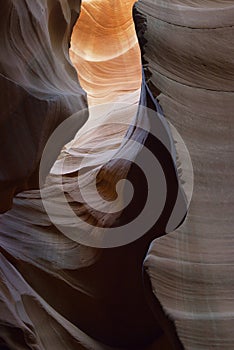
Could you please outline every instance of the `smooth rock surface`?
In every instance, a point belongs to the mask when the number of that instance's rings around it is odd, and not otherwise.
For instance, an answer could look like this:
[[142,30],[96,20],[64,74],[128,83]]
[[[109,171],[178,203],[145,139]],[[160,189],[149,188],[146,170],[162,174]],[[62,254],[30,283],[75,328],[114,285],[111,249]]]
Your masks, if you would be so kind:
[[[46,1],[10,0],[4,2],[1,7],[0,22],[1,35],[0,40],[0,79],[1,93],[0,104],[1,108],[0,131],[1,144],[0,165],[1,172],[0,183],[0,192],[1,196],[0,211],[4,212],[11,207],[14,194],[25,189],[38,188],[38,168],[42,152],[49,137],[55,128],[64,120],[72,114],[87,107],[86,96],[78,82],[76,72],[70,61],[68,49],[73,25],[79,14],[80,1]],[[55,27],[59,25],[59,30]]]
[[[152,106],[156,107],[144,83],[141,88],[141,69],[140,52],[132,18],[132,0],[125,3],[126,12],[121,1],[116,1],[114,7],[108,9],[116,15],[111,20],[113,48],[110,56],[108,40],[99,52],[103,38],[97,30],[100,26],[92,20],[91,33],[84,28],[85,41],[81,36],[83,51],[74,57],[79,61],[77,68],[83,86],[87,91],[90,104],[94,105],[87,123],[73,138],[61,151],[47,178],[41,193],[38,189],[21,191],[15,196],[12,209],[0,216],[1,248],[1,295],[0,342],[13,349],[90,349],[104,349],[120,347],[126,349],[146,348],[162,335],[162,329],[152,314],[145,297],[142,276],[142,263],[152,237],[164,234],[164,229],[176,198],[168,198],[166,208],[155,229],[128,245],[106,249],[96,249],[79,243],[79,234],[88,222],[92,224],[91,238],[95,244],[100,226],[109,227],[113,224],[126,223],[144,204],[146,188],[143,183],[139,187],[139,170],[130,167],[148,139],[148,116],[138,112],[139,98],[144,107],[150,100]],[[21,68],[28,65],[28,58],[23,56],[22,61],[12,57],[20,67],[16,73],[12,72],[12,79],[17,78],[29,96],[29,101],[32,97],[43,99],[45,94],[53,95],[55,91],[68,102],[72,91],[75,103],[71,103],[70,115],[83,108],[79,92],[83,94],[77,83],[70,76],[70,64],[67,52],[66,39],[57,28],[63,23],[62,14],[68,24],[69,34],[72,17],[69,8],[73,7],[76,2],[28,1],[29,11],[24,7],[25,13],[17,7],[19,15],[31,16],[30,12],[42,19],[44,27],[37,23],[34,28],[42,31],[39,48],[33,51],[42,52],[32,69],[25,69],[25,74],[19,75]],[[127,176],[135,187],[135,199],[132,206],[122,216],[123,186],[120,190],[120,198],[116,198],[116,183]],[[173,145],[166,131],[168,148],[165,159],[171,180],[177,184],[175,165],[170,153]],[[53,218],[48,216],[43,205],[48,198],[52,201]],[[102,21],[110,19],[110,13],[101,11],[97,6],[97,17],[101,15]],[[28,51],[22,46],[28,42],[29,48],[38,42],[26,40],[18,44],[23,53]],[[67,228],[68,233],[57,229],[54,221],[56,214],[60,225]],[[58,193],[65,193],[66,202],[58,202]],[[66,216],[67,206],[73,210],[73,220]],[[45,18],[40,16],[41,4],[45,4]],[[110,31],[105,27],[106,39],[110,40]],[[91,202],[84,201],[81,189]],[[57,116],[60,110],[57,106],[52,115]],[[92,46],[91,36],[95,37],[96,46]],[[50,136],[42,130],[45,141]],[[48,119],[44,124],[53,130]],[[75,217],[82,218],[76,227]],[[56,139],[53,148],[62,142]],[[92,5],[89,1],[84,3],[84,7]],[[47,44],[49,35],[48,51],[43,51]],[[99,206],[95,211],[89,204]],[[145,130],[138,129],[139,126],[146,126]],[[151,140],[151,152],[155,148]],[[126,153],[128,161],[122,159]],[[129,40],[124,43],[125,34]],[[132,147],[132,140],[138,146]],[[101,102],[109,102],[105,107]],[[51,107],[51,98],[47,104]],[[28,26],[27,20],[22,25]],[[47,60],[52,54],[51,62]],[[34,109],[37,103],[33,100]],[[50,71],[51,66],[56,72]],[[91,66],[93,70],[89,77]],[[119,157],[114,159],[116,153]]]
[[234,10],[232,1],[160,1],[140,0],[137,8],[146,16],[147,22],[145,57],[157,95],[166,116],[177,129],[186,143],[192,160],[194,172],[194,190],[189,213],[183,226],[176,231],[154,241],[145,260],[145,265],[152,282],[154,292],[168,315],[174,322],[181,341],[186,349],[232,349],[234,341],[233,337],[234,307],[233,290],[234,286],[233,271],[233,220],[234,200],[233,193],[234,176],[233,165],[234,153],[233,134],[234,84],[233,47],[234,25],[233,18]]

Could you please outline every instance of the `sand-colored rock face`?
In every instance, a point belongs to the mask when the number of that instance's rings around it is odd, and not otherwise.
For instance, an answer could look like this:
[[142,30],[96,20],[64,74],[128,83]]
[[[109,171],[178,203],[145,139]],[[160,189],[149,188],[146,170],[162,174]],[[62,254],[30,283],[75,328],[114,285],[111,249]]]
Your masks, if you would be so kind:
[[232,1],[160,1],[141,0],[138,4],[140,10],[147,16],[147,45],[145,58],[149,63],[149,68],[152,74],[151,80],[160,92],[158,97],[166,116],[180,132],[190,152],[194,169],[194,191],[189,214],[182,228],[154,242],[146,260],[146,265],[152,281],[155,293],[164,308],[176,325],[178,333],[185,349],[232,349],[234,341],[232,332],[234,316],[233,299],[234,282],[233,277],[233,188],[234,181],[233,168],[234,151],[233,138],[234,81],[233,48],[233,22],[234,9]]

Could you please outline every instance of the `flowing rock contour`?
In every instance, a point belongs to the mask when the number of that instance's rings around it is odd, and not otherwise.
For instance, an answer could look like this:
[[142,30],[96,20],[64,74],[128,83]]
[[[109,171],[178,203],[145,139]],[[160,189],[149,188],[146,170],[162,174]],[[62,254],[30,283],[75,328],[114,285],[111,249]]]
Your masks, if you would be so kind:
[[0,212],[4,212],[11,207],[14,194],[28,188],[38,188],[38,169],[40,160],[45,144],[55,128],[64,120],[72,114],[87,107],[86,97],[78,82],[76,72],[70,61],[68,51],[72,29],[80,11],[80,1],[39,0],[35,1],[24,0],[19,2],[18,0],[8,0],[1,3],[0,26],[1,33],[0,42],[0,76],[1,96],[0,105],[1,109],[0,130],[1,147],[0,162],[1,173],[0,184]]
[[[43,162],[47,147],[43,155],[40,169],[46,178],[40,191],[31,187],[37,187],[37,165],[46,142],[56,125],[71,114],[82,123],[87,119],[87,113],[79,114],[85,105],[84,94],[78,83],[68,55],[68,45],[72,27],[79,11],[79,1],[26,1],[20,5],[15,1],[7,2],[4,8],[6,20],[13,19],[11,32],[22,34],[22,40],[3,42],[9,50],[8,60],[3,67],[10,80],[26,93],[34,109],[24,106],[30,114],[26,119],[31,122],[31,112],[37,112],[37,99],[48,104],[49,110],[54,102],[56,110],[45,116],[39,111],[43,121],[38,125],[33,119],[30,133],[36,128],[38,137],[33,154],[19,165],[13,161],[14,168],[5,172],[11,186],[2,211],[9,208],[11,195],[16,191],[12,208],[0,216],[1,248],[1,285],[0,342],[11,349],[96,349],[122,348],[127,349],[146,348],[163,334],[165,324],[171,325],[163,312],[155,318],[147,302],[142,277],[142,264],[150,242],[155,238],[165,234],[168,221],[173,222],[173,229],[182,221],[185,212],[175,221],[174,213],[178,206],[179,179],[177,175],[174,145],[168,126],[141,73],[140,53],[132,17],[132,1],[115,1],[111,8],[107,1],[104,13],[102,1],[84,1],[82,10],[86,11],[80,19],[81,33],[78,21],[72,42],[71,53],[78,70],[82,86],[87,90],[90,108],[89,121],[78,131],[68,127],[56,138],[52,139],[53,162]],[[147,202],[148,184],[146,180],[151,180],[151,206],[147,212],[146,229],[136,224],[132,231],[127,224],[137,219]],[[127,190],[124,182],[117,188],[122,179],[131,181],[135,191],[132,199],[125,207]],[[27,157],[30,142],[19,133]],[[156,163],[146,161],[143,151],[146,147]],[[92,32],[87,31],[86,20],[90,17]],[[22,181],[16,186],[20,169]],[[149,169],[137,165],[137,161],[147,165]],[[100,26],[96,18],[109,26]],[[102,230],[108,229],[108,234],[101,236]],[[75,45],[80,40],[81,49]],[[112,235],[116,228],[119,235]],[[47,178],[47,170],[53,165]],[[31,181],[31,172],[36,174]],[[5,125],[10,125],[7,117]],[[110,32],[113,37],[110,43]]]
[[233,188],[234,180],[233,161],[234,157],[233,132],[234,84],[233,39],[234,31],[233,22],[234,6],[232,1],[166,1],[140,0],[137,6],[139,11],[146,17],[147,24],[145,56],[151,75],[150,79],[165,114],[181,134],[186,143],[192,159],[194,171],[194,192],[188,216],[183,226],[174,232],[154,241],[145,260],[145,265],[152,282],[154,292],[166,312],[176,325],[177,332],[185,348],[190,350],[209,349],[232,349],[234,341],[232,329],[234,324],[233,231],[233,215],[234,205]]

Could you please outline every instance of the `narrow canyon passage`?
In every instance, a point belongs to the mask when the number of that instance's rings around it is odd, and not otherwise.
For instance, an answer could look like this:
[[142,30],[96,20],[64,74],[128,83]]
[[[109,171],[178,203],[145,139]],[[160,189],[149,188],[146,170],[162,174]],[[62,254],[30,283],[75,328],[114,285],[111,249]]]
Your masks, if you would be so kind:
[[[117,149],[120,145],[125,134],[137,111],[140,97],[142,77],[141,53],[135,29],[132,12],[135,1],[131,0],[123,1],[119,0],[115,1],[102,0],[83,0],[81,6],[81,10],[79,18],[73,30],[71,41],[70,56],[78,74],[80,84],[87,94],[89,110],[89,119],[83,127],[78,133],[77,137],[66,148],[66,153],[69,147],[78,149],[80,145],[84,146],[88,139],[98,142],[100,146],[101,139],[97,136],[101,130],[103,141],[108,137],[109,141],[113,140],[111,148]],[[92,144],[92,152],[95,152],[94,142]],[[85,143],[83,141],[85,136]]]
[[130,0],[125,1],[117,0],[113,1],[103,0],[84,0],[82,3],[80,16],[73,30],[70,53],[71,59],[76,67],[81,85],[88,95],[89,106],[102,103],[107,103],[115,101],[125,94],[130,94],[139,90],[141,85],[141,58],[139,45],[132,16],[133,6],[136,1]]
[[[154,100],[142,79],[141,54],[135,30],[132,14],[133,1],[120,1],[83,1],[80,17],[73,31],[70,55],[79,75],[79,82],[87,94],[89,110],[89,119],[71,141],[64,146],[53,166],[41,190],[30,190],[19,193],[14,199],[13,208],[2,216],[0,224],[2,247],[2,264],[8,272],[7,286],[11,284],[11,275],[17,281],[14,292],[17,296],[15,328],[19,329],[23,334],[29,332],[27,324],[31,326],[34,344],[46,343],[45,348],[50,350],[51,338],[58,349],[63,349],[64,343],[71,344],[71,349],[76,349],[77,338],[81,344],[81,348],[100,349],[108,349],[108,346],[126,349],[144,349],[164,334],[154,316],[146,299],[142,277],[142,266],[147,250],[152,239],[165,233],[165,226],[175,201],[173,190],[171,197],[167,196],[161,217],[149,231],[142,231],[140,238],[125,245],[105,248],[94,246],[98,238],[98,230],[103,223],[112,229],[112,224],[123,225],[139,213],[147,196],[147,188],[141,179],[142,172],[134,165],[134,161],[146,142],[151,152],[157,154],[157,142],[149,136],[149,130],[138,129],[138,118],[141,122],[145,115],[138,112],[140,98],[144,106],[148,106],[148,100],[156,113],[157,107]],[[122,178],[126,178],[132,183],[135,190],[133,203],[123,215],[120,209],[121,201],[115,203],[116,191],[115,184]],[[163,165],[167,164],[167,173],[177,189],[177,179],[174,162],[168,149],[158,148],[162,150],[160,158]],[[86,222],[93,224],[90,236],[93,240],[90,245],[79,240],[83,233],[88,236],[90,232],[82,231]],[[66,207],[72,208],[75,217],[82,217],[78,224],[66,216]],[[82,196],[81,189],[88,194],[92,204],[98,204],[99,212],[87,204]],[[45,200],[51,200],[54,217],[50,212],[45,210]],[[103,196],[101,202],[94,185],[91,189],[88,184],[95,184],[98,179],[98,190]],[[65,193],[66,203],[57,201],[57,196],[61,193]],[[109,212],[113,200],[117,215],[112,217]],[[168,321],[162,310],[159,316],[161,323]],[[12,305],[6,301],[6,314],[8,318]],[[131,162],[126,162],[120,157],[127,153]],[[133,147],[130,141],[138,139],[138,147]],[[8,342],[13,337],[4,334],[2,338]],[[44,324],[49,320],[51,326],[45,331]],[[167,142],[171,145],[170,135],[165,131]],[[134,119],[133,130],[125,135]],[[82,107],[73,110],[74,115],[78,115]],[[119,158],[113,162],[116,152],[119,152]],[[160,118],[154,118],[155,124],[160,123]],[[46,320],[43,324],[40,319]]]
[[[3,0],[0,15],[0,145],[0,350],[163,350],[200,349],[233,350],[234,338],[234,242],[233,238],[234,184],[233,149],[234,71],[234,0],[140,0],[136,2],[128,0]],[[147,203],[147,194],[152,199],[145,222],[155,219],[153,226],[145,231],[140,224],[129,230],[128,223],[136,222]],[[123,245],[99,246],[106,228],[118,242],[130,235],[133,240]],[[134,197],[124,210],[126,188],[117,186],[122,179],[132,183]],[[166,196],[161,217],[154,214],[157,201],[162,198],[160,184],[166,184]],[[157,162],[144,162],[141,168],[136,161],[144,157],[144,149],[148,149]],[[44,156],[48,140],[55,155],[47,166]],[[71,117],[83,127],[63,127]],[[151,180],[159,186],[149,191],[145,180]],[[39,184],[41,170],[44,166],[46,181]],[[177,201],[184,188],[188,201]],[[160,162],[161,172],[152,173]],[[114,235],[120,226],[123,236]],[[63,129],[60,134],[53,133],[59,126]],[[170,133],[168,120],[175,127]],[[141,107],[147,108],[147,113],[140,113]],[[165,145],[159,142],[165,135]],[[163,182],[158,181],[163,172]],[[139,230],[141,235],[133,238]]]
[[[54,227],[44,211],[39,191],[27,191],[19,194],[14,200],[14,208],[2,216],[0,225],[2,245],[4,254],[18,271],[19,276],[14,276],[15,280],[22,278],[28,289],[25,293],[28,297],[20,299],[20,304],[38,335],[36,342],[51,343],[44,339],[44,328],[38,322],[37,317],[47,317],[49,307],[53,308],[51,323],[55,329],[64,328],[64,337],[68,343],[74,342],[73,328],[65,322],[71,323],[75,330],[75,337],[85,344],[96,349],[100,346],[105,349],[106,344],[130,349],[150,343],[160,332],[144,298],[141,276],[141,265],[148,243],[140,241],[129,248],[111,249],[104,251],[83,246],[69,239]],[[62,174],[64,182],[62,187],[77,212],[84,211],[86,216],[92,219],[92,213],[77,199],[76,172],[83,168],[88,169],[84,175],[85,181],[92,181],[102,165],[108,162],[119,147],[132,119],[137,113],[141,89],[141,56],[132,16],[133,1],[83,1],[80,17],[74,29],[70,54],[77,69],[81,85],[88,94],[89,119],[69,144],[65,145],[49,174],[45,188],[45,192],[61,191],[60,180]],[[114,185],[111,172],[107,179],[103,174],[102,189],[108,188],[108,184],[111,179],[111,192]],[[60,213],[59,219],[64,220],[66,225],[73,225]],[[101,346],[88,336],[103,342]],[[61,338],[57,337],[54,344],[59,344]],[[117,170],[122,168],[117,163]],[[4,264],[8,264],[3,256]],[[107,128],[102,127],[107,123]]]

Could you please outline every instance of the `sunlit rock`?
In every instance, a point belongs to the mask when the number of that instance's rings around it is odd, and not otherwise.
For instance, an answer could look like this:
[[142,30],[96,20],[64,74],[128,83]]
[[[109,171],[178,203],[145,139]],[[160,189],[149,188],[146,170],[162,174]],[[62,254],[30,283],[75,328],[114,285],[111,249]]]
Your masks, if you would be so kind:
[[[176,153],[170,131],[158,105],[147,86],[142,71],[141,55],[132,15],[133,1],[83,1],[80,19],[76,22],[79,12],[79,1],[25,0],[22,4],[15,0],[4,3],[1,24],[3,28],[1,63],[4,84],[8,84],[3,103],[9,108],[17,102],[13,112],[6,113],[4,121],[4,136],[12,135],[3,147],[12,154],[8,163],[3,151],[2,164],[10,166],[3,172],[4,206],[2,211],[10,208],[12,195],[19,193],[14,197],[12,209],[0,216],[1,250],[1,282],[0,342],[11,349],[36,348],[41,350],[62,349],[135,349],[139,346],[143,349],[168,346],[180,343],[172,323],[168,320],[159,303],[156,317],[152,312],[145,294],[145,287],[142,277],[142,264],[151,241],[167,233],[167,225],[179,205],[177,201],[179,191],[183,209],[173,227],[177,227],[184,219],[186,211],[176,167]],[[77,116],[86,106],[86,90],[89,107],[89,120],[79,131],[72,129],[66,142],[56,138],[52,148],[60,147],[55,161],[39,192],[38,185],[38,165],[46,142],[58,124],[73,114]],[[165,200],[160,207],[160,215],[148,229],[135,236],[137,230],[122,231],[122,239],[134,235],[133,239],[124,244],[116,238],[115,245],[104,246],[98,232],[103,228],[111,229],[127,224],[141,212],[147,199],[149,180],[159,185],[156,192],[150,193],[154,200],[146,216],[148,221],[154,217],[160,198],[160,184],[165,185]],[[146,169],[138,167],[136,162],[145,146],[161,166],[161,172],[154,173],[154,163],[148,162],[150,176],[145,176]],[[122,179],[130,180],[135,191],[133,199],[125,209],[121,205],[125,202],[126,187],[117,186]],[[147,60],[152,71],[156,61],[155,55],[162,52],[154,47],[144,55],[143,60]],[[144,20],[135,13],[136,28],[142,45],[145,27]],[[156,72],[163,76],[163,72],[156,69],[150,80],[162,91]],[[155,114],[143,113],[139,106],[152,108]],[[91,236],[89,244],[85,244],[80,238],[81,234]],[[162,30],[162,48],[169,38]],[[10,119],[15,114],[20,116],[16,126]],[[154,3],[150,2],[148,7],[154,16]],[[148,35],[148,49],[151,41],[155,46],[155,40]],[[170,61],[170,54],[164,64],[167,71]],[[50,212],[46,206],[48,199],[52,203]],[[67,207],[72,213],[72,221],[67,214]],[[167,338],[163,344],[157,342],[162,337]],[[147,34],[152,28],[148,19]],[[66,201],[59,201],[62,192]],[[173,72],[182,68],[179,63]],[[69,48],[71,33],[72,38],[69,58]],[[163,93],[160,99],[164,108]],[[165,115],[170,115],[165,107]],[[44,167],[43,158],[40,169]]]
[[71,44],[71,58],[78,71],[79,79],[82,86],[88,95],[89,105],[92,105],[114,101],[120,96],[140,89],[141,83],[141,60],[139,47],[134,25],[132,18],[132,7],[135,2],[131,0],[125,1],[120,0],[112,2],[107,0],[101,1],[86,1],[82,2],[82,8],[81,15],[74,29]]

